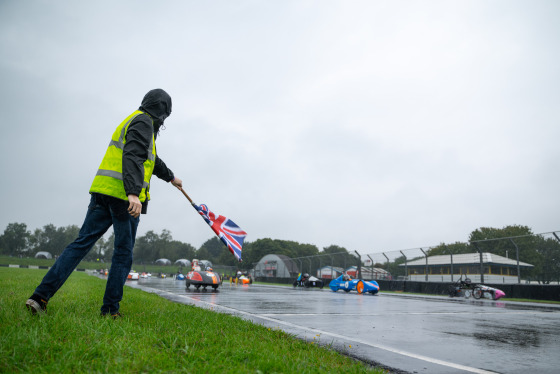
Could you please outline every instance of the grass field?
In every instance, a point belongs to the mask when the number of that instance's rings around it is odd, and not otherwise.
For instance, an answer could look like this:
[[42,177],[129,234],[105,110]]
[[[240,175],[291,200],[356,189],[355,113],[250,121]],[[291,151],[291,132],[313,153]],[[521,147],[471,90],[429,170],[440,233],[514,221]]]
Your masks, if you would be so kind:
[[233,373],[384,373],[379,370],[341,354],[328,347],[302,341],[284,332],[251,323],[234,316],[221,314],[187,305],[173,303],[156,295],[126,287],[121,309],[124,317],[117,320],[101,317],[99,311],[105,284],[104,280],[76,271],[49,303],[47,315],[33,316],[25,308],[24,304],[46,272],[45,270],[0,268],[0,372],[11,373],[23,372],[44,373]]
[[[56,259],[41,259],[22,257],[24,258],[5,256],[0,256],[0,265],[6,265],[35,266],[51,267],[54,263]],[[176,273],[181,267],[177,265],[171,265],[167,266],[152,264],[138,264],[134,263],[132,269],[141,272],[149,272],[153,274],[161,273],[172,274]],[[98,270],[102,268],[106,269],[110,268],[111,263],[107,263],[91,261],[83,261],[78,264],[77,269],[83,269]],[[214,266],[214,270],[220,273],[235,274],[234,270],[217,265],[218,266]],[[187,272],[187,269],[183,268],[183,272]]]

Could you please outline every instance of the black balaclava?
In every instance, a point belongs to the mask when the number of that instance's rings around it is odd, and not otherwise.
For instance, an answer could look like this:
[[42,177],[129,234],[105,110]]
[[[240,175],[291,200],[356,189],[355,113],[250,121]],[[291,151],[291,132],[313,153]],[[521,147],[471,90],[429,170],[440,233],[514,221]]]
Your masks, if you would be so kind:
[[160,128],[163,124],[165,119],[171,114],[172,108],[172,101],[170,96],[162,89],[152,89],[145,95],[139,108],[139,110],[146,112],[153,118],[154,124],[154,132],[157,134]]

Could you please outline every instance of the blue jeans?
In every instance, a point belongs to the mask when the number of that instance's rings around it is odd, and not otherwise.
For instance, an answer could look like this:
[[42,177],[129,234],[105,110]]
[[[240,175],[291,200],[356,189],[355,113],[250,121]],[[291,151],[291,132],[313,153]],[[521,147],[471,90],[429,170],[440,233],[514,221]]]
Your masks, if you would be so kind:
[[34,293],[48,301],[59,289],[97,241],[112,225],[114,232],[114,249],[111,266],[108,277],[101,312],[114,314],[119,311],[119,304],[122,299],[124,285],[132,266],[133,251],[139,218],[132,217],[127,210],[129,202],[104,195],[93,193],[91,198],[86,217],[77,238],[65,248],[52,267],[47,273]]

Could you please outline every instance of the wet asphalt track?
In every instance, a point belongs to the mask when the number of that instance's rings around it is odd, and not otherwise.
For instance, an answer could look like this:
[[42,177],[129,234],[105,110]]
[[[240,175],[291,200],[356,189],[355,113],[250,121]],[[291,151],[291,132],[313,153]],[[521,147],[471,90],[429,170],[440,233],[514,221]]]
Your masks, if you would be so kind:
[[548,306],[526,303],[521,304],[504,301],[454,299],[446,297],[414,296],[383,293],[377,296],[331,291],[327,289],[294,289],[290,287],[253,285],[237,286],[225,283],[216,291],[185,290],[185,282],[169,279],[150,278],[126,282],[129,286],[158,294],[173,301],[197,306],[235,315],[269,327],[279,328],[305,340],[328,344],[349,355],[390,368],[396,372],[419,373],[560,373],[560,306]]

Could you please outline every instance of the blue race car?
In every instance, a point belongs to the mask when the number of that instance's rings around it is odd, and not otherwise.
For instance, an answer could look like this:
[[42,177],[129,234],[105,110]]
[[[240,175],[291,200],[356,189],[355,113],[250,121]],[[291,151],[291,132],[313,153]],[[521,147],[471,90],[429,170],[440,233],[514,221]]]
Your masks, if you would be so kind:
[[335,292],[341,289],[347,292],[354,290],[358,292],[359,294],[370,293],[373,295],[377,294],[379,291],[379,284],[375,281],[368,281],[356,279],[351,279],[349,275],[344,274],[330,282],[329,286],[331,290]]

